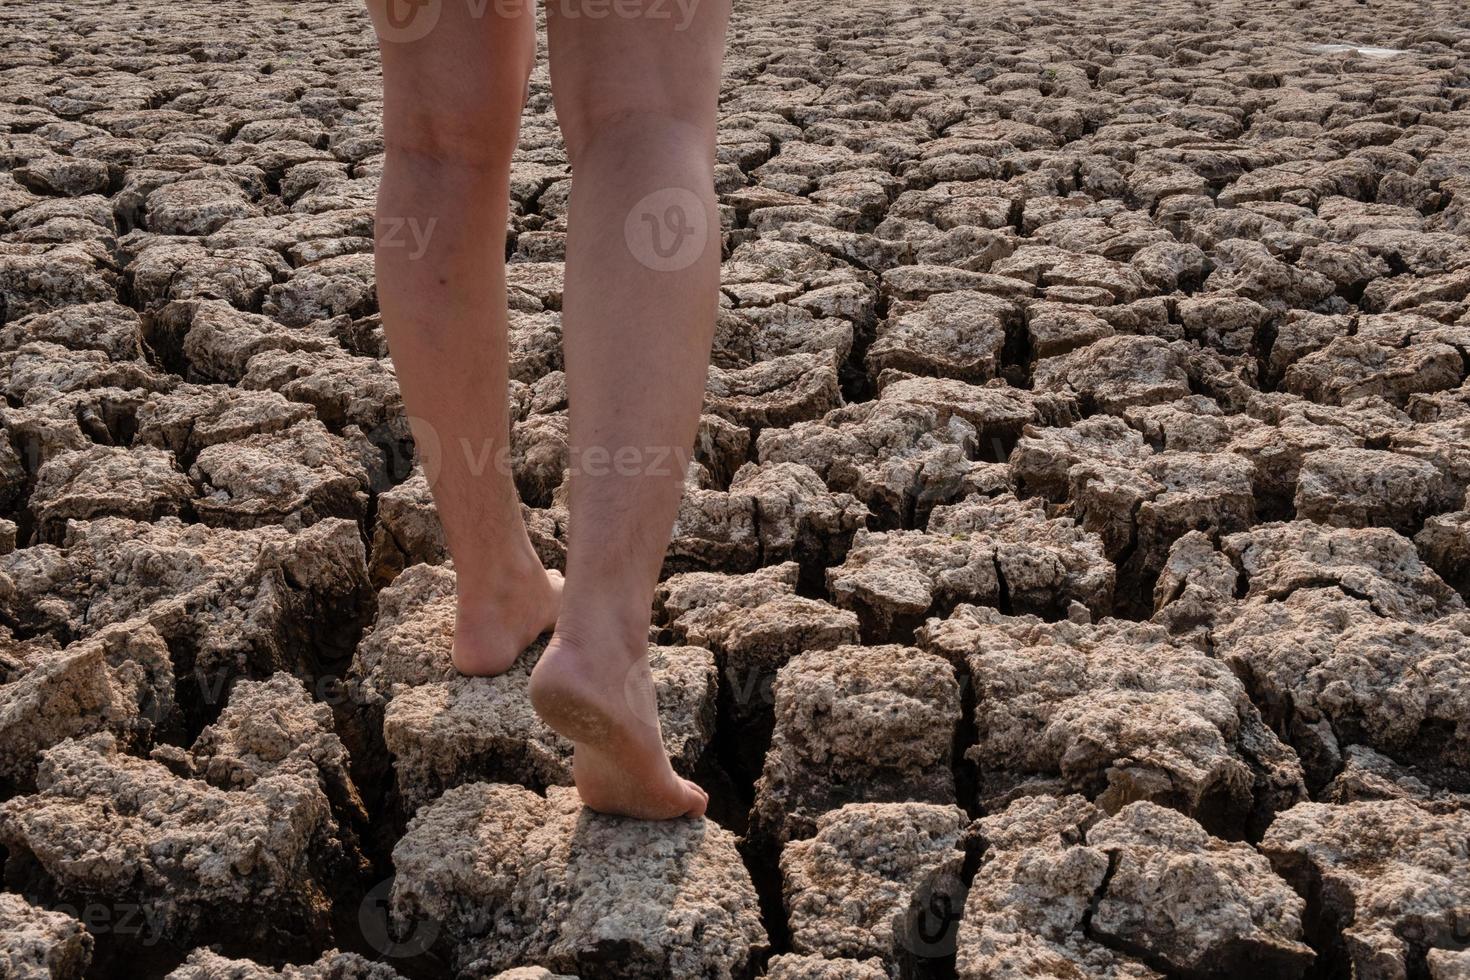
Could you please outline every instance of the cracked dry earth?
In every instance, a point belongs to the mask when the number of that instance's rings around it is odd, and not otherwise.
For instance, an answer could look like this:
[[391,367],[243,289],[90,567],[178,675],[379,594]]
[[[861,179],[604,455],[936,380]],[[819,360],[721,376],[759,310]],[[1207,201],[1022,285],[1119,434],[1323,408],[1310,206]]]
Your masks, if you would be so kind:
[[[0,903],[3,977],[338,978],[1323,978],[1464,980],[1470,959],[1470,15],[1448,0],[948,3],[738,3],[731,27],[716,173],[723,225],[723,297],[700,443],[656,604],[652,657],[670,755],[713,792],[712,821],[641,824],[582,813],[570,788],[569,747],[530,713],[524,693],[535,647],[503,678],[464,680],[450,668],[454,581],[377,319],[370,236],[382,151],[378,60],[366,16],[354,3],[37,2],[0,8]],[[566,416],[559,315],[569,181],[543,60],[532,81],[508,222],[515,467],[534,541],[550,565],[564,557]]]

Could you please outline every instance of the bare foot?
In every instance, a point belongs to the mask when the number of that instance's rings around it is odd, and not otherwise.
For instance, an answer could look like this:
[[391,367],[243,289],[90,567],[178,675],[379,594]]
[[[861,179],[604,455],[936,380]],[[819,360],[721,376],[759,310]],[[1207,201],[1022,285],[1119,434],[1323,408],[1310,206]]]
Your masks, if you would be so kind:
[[492,676],[504,673],[536,638],[554,627],[560,609],[563,581],[560,571],[540,569],[539,563],[534,573],[516,578],[509,589],[463,592],[458,595],[455,635],[452,653],[453,664],[460,673],[471,676]]
[[594,650],[558,635],[554,637],[534,669],[530,685],[531,703],[547,725],[574,743],[573,775],[580,797],[587,806],[599,812],[652,820],[703,816],[709,797],[698,785],[675,774],[661,740],[655,695],[645,646],[608,641]]

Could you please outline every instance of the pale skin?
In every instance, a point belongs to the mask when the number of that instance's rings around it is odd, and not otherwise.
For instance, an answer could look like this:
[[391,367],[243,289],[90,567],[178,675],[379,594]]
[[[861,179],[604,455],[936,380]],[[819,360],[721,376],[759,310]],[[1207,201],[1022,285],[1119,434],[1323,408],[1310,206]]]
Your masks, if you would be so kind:
[[[401,389],[457,573],[458,611],[452,658],[458,670],[475,676],[503,673],[538,635],[555,629],[531,679],[531,701],[548,725],[574,742],[574,777],[582,800],[594,810],[650,819],[703,815],[708,797],[697,785],[676,775],[662,746],[647,658],[650,606],[683,487],[683,466],[697,429],[718,300],[719,224],[712,183],[716,106],[729,0],[703,0],[681,7],[658,0],[552,0],[547,9],[553,99],[573,172],[562,320],[570,415],[570,525],[565,578],[542,567],[528,538],[508,466],[507,337],[503,239],[511,159],[535,47],[533,11],[510,3],[440,0],[435,26],[421,37],[405,27],[406,0],[389,17],[388,0],[368,0],[382,50],[386,155],[378,203],[377,282],[382,318]],[[400,230],[408,219],[431,231],[407,248]]]

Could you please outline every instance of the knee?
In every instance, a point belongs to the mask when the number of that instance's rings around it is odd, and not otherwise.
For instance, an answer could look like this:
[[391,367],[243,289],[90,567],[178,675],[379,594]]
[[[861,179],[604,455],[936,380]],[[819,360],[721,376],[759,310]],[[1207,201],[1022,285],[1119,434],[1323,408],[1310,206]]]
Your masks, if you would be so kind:
[[673,155],[713,155],[714,137],[712,121],[703,118],[704,114],[674,105],[632,107],[624,105],[611,105],[595,98],[574,100],[568,105],[557,104],[557,113],[569,160],[575,171],[579,161],[597,157],[619,161],[650,153],[665,157]]
[[507,168],[516,145],[520,115],[526,99],[535,50],[530,51],[523,61],[513,64],[500,64],[480,78],[465,78],[461,87],[434,85],[387,100],[384,112],[385,151],[423,163],[469,170],[501,170]]

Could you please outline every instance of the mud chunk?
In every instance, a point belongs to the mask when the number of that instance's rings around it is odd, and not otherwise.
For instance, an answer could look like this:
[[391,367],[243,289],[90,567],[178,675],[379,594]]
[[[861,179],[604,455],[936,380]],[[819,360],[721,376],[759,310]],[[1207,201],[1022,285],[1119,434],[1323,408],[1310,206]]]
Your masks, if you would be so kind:
[[1259,517],[1294,517],[1301,471],[1305,460],[1314,454],[1356,450],[1366,442],[1344,426],[1317,423],[1299,415],[1280,418],[1278,424],[1245,429],[1233,438],[1226,448],[1246,460]]
[[1470,592],[1470,511],[1461,510],[1451,513],[1430,517],[1413,540],[1423,561],[1463,596]]
[[819,418],[842,403],[835,365],[827,354],[794,354],[756,363],[746,368],[730,371],[711,367],[707,388],[706,409],[711,413],[741,425],[756,428],[789,426],[795,422]]
[[[1371,282],[1390,273],[1389,263],[1364,246],[1360,239],[1358,243],[1347,245],[1326,242],[1303,249],[1298,264],[1305,270],[1320,274],[1333,282],[1339,292],[1349,295],[1359,293]],[[1383,251],[1389,255],[1398,250],[1391,247]]]
[[371,357],[352,356],[338,349],[329,348],[320,352],[267,350],[250,358],[239,384],[242,389],[276,390],[290,400],[311,405],[320,421],[337,433],[350,425],[357,425],[388,451],[404,457],[411,453],[411,438],[394,372],[389,362]]
[[1092,905],[1106,883],[1109,855],[1085,844],[1087,830],[1103,816],[1080,796],[1019,798],[1004,810],[980,819],[978,834],[986,850],[965,902],[963,918],[958,927],[956,974],[962,980],[1011,980],[1029,976],[1083,976],[1111,980],[1158,980],[1164,976],[1129,954],[1105,946],[1086,933]]
[[1230,291],[1276,310],[1292,308],[1309,308],[1335,293],[1335,283],[1324,274],[1280,260],[1264,243],[1232,238],[1218,243],[1212,251],[1215,267],[1205,284],[1212,291]]
[[1470,858],[1465,841],[1470,840],[1470,814],[1463,810],[1435,815],[1405,800],[1355,803],[1341,806],[1304,802],[1276,819],[1260,846],[1277,871],[1301,893],[1314,897],[1309,913],[1322,953],[1320,968],[1328,972],[1374,980],[1408,976],[1425,969],[1425,960],[1434,948],[1461,948],[1464,910],[1470,898]]
[[342,315],[358,317],[377,312],[377,301],[374,283],[373,256],[365,251],[327,257],[293,269],[284,281],[271,285],[260,308],[264,314],[288,326],[301,327],[315,321]]
[[1344,406],[1318,404],[1287,393],[1255,393],[1244,406],[1250,416],[1281,427],[1294,424],[1308,424],[1331,429],[1337,429],[1366,444],[1374,443],[1381,444],[1413,428],[1413,420],[1411,416],[1381,398],[1371,396],[1358,399]]
[[92,159],[53,155],[31,161],[13,171],[16,180],[38,193],[63,195],[72,197],[106,192],[110,183],[110,170],[104,162]]
[[953,804],[956,795],[950,763],[954,729],[959,719],[959,689],[951,667],[939,658],[902,645],[811,650],[792,658],[778,674],[774,689],[775,729],[751,815],[751,835],[777,843],[812,836],[820,815],[848,803],[905,801]]
[[133,309],[111,302],[80,304],[34,315],[6,325],[0,332],[0,348],[15,349],[28,342],[46,342],[77,350],[99,350],[115,361],[141,360],[143,356],[140,318]]
[[1409,800],[1436,812],[1454,811],[1470,804],[1470,795],[1437,788],[1431,785],[1433,778],[1411,766],[1405,766],[1364,745],[1347,745],[1343,752],[1343,768],[1319,794],[1319,802],[1344,804],[1363,801],[1386,800]]
[[314,770],[338,818],[343,824],[365,822],[368,816],[349,770],[347,749],[335,732],[331,706],[313,700],[299,679],[282,672],[261,681],[241,680],[231,688],[228,702],[215,723],[203,729],[184,759],[170,748],[159,748],[154,755],[161,761],[183,763],[190,774],[214,786],[230,790],[250,788],[279,770]]
[[931,610],[945,611],[962,601],[980,602],[993,605],[999,601],[1000,581],[995,565],[995,548],[985,539],[972,542],[967,536],[930,534],[917,531],[870,532],[858,531],[844,565],[828,570],[828,586],[838,606],[856,611],[866,635],[880,642],[912,630]]
[[1006,299],[1015,300],[1035,295],[1036,289],[1031,283],[1015,277],[968,271],[943,265],[904,265],[885,271],[881,277],[881,293],[891,299],[921,301],[937,294],[964,291],[975,291]]
[[707,487],[708,475],[700,465],[692,466],[674,526],[671,544],[664,563],[667,571],[705,569],[750,570],[765,562],[797,559],[813,570],[842,559],[854,531],[866,521],[867,509],[850,494],[832,494],[814,470],[796,463],[745,464],[735,475],[728,492]]
[[142,360],[113,360],[101,350],[73,351],[49,342],[31,341],[12,352],[0,352],[0,391],[15,403],[33,406],[60,399],[69,394],[87,392],[101,388],[135,389],[147,392],[164,392],[176,386],[177,378],[158,371]]
[[762,560],[767,565],[794,559],[804,565],[825,566],[840,560],[854,531],[863,526],[868,511],[852,494],[831,492],[816,471],[799,463],[774,463],[770,464],[747,464],[737,471],[730,485],[730,496],[752,501]]
[[1431,980],[1464,980],[1470,976],[1470,951],[1462,950],[1430,949],[1426,956],[1426,962],[1428,966]]
[[[487,976],[518,962],[535,961],[556,972],[605,977],[702,976],[727,980],[745,975],[749,962],[767,947],[755,890],[728,832],[705,820],[631,821],[585,812],[572,789],[552,788],[544,798],[520,787],[479,783],[455,788],[416,816],[394,850],[395,879],[391,902],[392,917],[400,923],[431,922],[439,927],[455,963],[465,971]],[[459,856],[474,853],[482,858],[465,867]]]
[[[825,354],[835,358],[839,365],[851,352],[855,332],[853,323],[844,316],[823,315],[820,309],[809,308],[810,294],[798,293],[789,301],[722,311],[717,322],[713,360],[720,367],[736,368],[793,354]],[[848,316],[859,316],[858,310],[843,307],[840,312]],[[761,265],[763,273],[779,275],[778,271]]]
[[563,365],[561,344],[562,340],[560,314],[555,312],[527,313],[512,310],[509,317],[508,333],[510,357],[509,370],[511,379],[532,383],[552,371],[562,370]]
[[1332,449],[1309,453],[1303,460],[1295,500],[1297,516],[1323,523],[1352,527],[1387,526],[1406,534],[1411,533],[1419,526],[1434,496],[1439,474],[1435,467],[1425,462],[1390,452],[1364,449]]
[[174,673],[167,646],[154,627],[134,623],[108,626],[93,636],[58,650],[53,644],[6,641],[0,647],[4,659],[0,682],[0,779],[12,786],[28,787],[34,776],[39,752],[68,738],[105,730],[114,734],[125,747],[146,747],[155,727],[170,717],[173,699]]
[[1037,362],[1034,373],[1034,384],[1037,391],[1074,393],[1079,400],[1085,413],[1100,412],[1117,415],[1130,406],[1163,403],[1188,396],[1191,392],[1184,352],[1165,341],[1155,337],[1115,336],[1103,338],[1085,347]]
[[377,496],[377,511],[370,551],[370,573],[375,583],[381,586],[387,584],[408,566],[419,563],[442,564],[448,557],[447,543],[432,497],[428,481],[421,467],[416,467],[407,480]]
[[706,414],[701,416],[695,438],[694,460],[704,466],[714,480],[721,485],[727,485],[736,470],[752,458],[751,447],[752,434],[749,429],[714,415]]
[[1134,253],[1129,262],[1151,288],[1161,293],[1169,293],[1200,284],[1211,268],[1211,261],[1203,251],[1193,244],[1168,241],[1160,241],[1145,246]]
[[198,382],[238,383],[244,376],[250,359],[263,351],[313,352],[330,351],[339,345],[324,331],[306,328],[292,329],[262,316],[237,310],[221,302],[200,300],[171,302],[153,317],[149,337],[167,363],[180,362],[188,379]]
[[964,476],[976,466],[969,457],[975,450],[975,427],[955,416],[945,422],[935,408],[893,401],[875,401],[835,409],[819,421],[800,422],[788,428],[763,430],[756,441],[759,462],[796,462],[813,468],[834,491],[850,493],[868,506],[880,522],[899,527],[916,514],[963,495]]
[[1462,269],[1428,276],[1400,276],[1380,279],[1368,285],[1364,292],[1361,302],[1364,309],[1377,312],[1411,311],[1432,308],[1432,303],[1462,303],[1470,293],[1470,270]]
[[1391,436],[1387,447],[1397,454],[1430,464],[1437,472],[1437,478],[1430,482],[1427,506],[1435,510],[1459,509],[1470,486],[1470,446],[1466,443],[1470,434],[1470,418],[1461,417],[1402,427]]
[[[512,423],[509,450],[511,471],[523,501],[534,508],[550,506],[558,488],[562,486],[570,463],[569,420],[566,411],[547,414],[534,414],[522,421]],[[613,461],[609,453],[593,451],[582,464],[602,473],[612,472]],[[505,466],[504,458],[487,460],[489,465]],[[674,465],[671,456],[663,460],[654,460],[665,465]]]
[[192,463],[201,451],[211,446],[233,442],[259,434],[278,433],[313,417],[312,406],[287,400],[276,392],[245,391],[223,385],[198,385],[184,384],[168,393],[155,395],[141,402],[136,413],[135,442],[172,451],[181,462]]
[[1464,376],[1464,366],[1459,351],[1446,344],[1431,342],[1414,343],[1406,347],[1391,347],[1367,338],[1338,337],[1320,349],[1299,359],[1286,370],[1283,382],[1285,389],[1311,400],[1331,404],[1345,404],[1363,396],[1379,396],[1400,407],[1415,393],[1435,392],[1458,387]]
[[1112,294],[1116,302],[1127,303],[1139,298],[1148,288],[1139,272],[1131,266],[1099,256],[1072,252],[1051,246],[1027,245],[1020,248],[1011,256],[995,263],[991,270],[998,275],[1012,277],[1041,286],[1089,286],[1101,288]]
[[1161,977],[1141,960],[1174,973],[1205,977],[1229,977],[1244,971],[1268,977],[1299,977],[1313,963],[1313,952],[1301,939],[1303,902],[1250,846],[1217,841],[1186,816],[1147,802],[1135,802],[1106,819],[1079,797],[1025,797],[979,822],[979,836],[987,848],[969,895],[959,934],[958,976],[969,978],[1008,977],[1032,974],[1125,977]]
[[100,242],[76,242],[56,245],[0,245],[0,296],[5,297],[6,319],[53,310],[70,305],[116,301],[118,275],[106,248]]
[[856,611],[868,635],[884,639],[910,632],[926,615],[944,615],[960,601],[996,605],[1003,595],[1016,610],[1056,613],[1076,601],[1101,616],[1112,606],[1113,566],[1103,557],[1101,540],[1077,527],[1070,519],[1048,519],[1040,502],[1022,502],[1005,496],[934,509],[927,532],[907,531],[877,532],[859,531],[845,563],[827,571],[828,584],[837,605]]
[[1289,368],[1304,357],[1324,348],[1336,338],[1348,336],[1353,328],[1350,319],[1347,315],[1334,316],[1304,311],[1291,311],[1278,323],[1276,336],[1266,363],[1268,376],[1274,383],[1280,383]]
[[1098,936],[1143,953],[1174,972],[1192,975],[1230,977],[1248,970],[1258,976],[1298,977],[1312,964],[1316,953],[1301,940],[1305,902],[1272,871],[1268,861],[1247,844],[1218,841],[1187,817],[1148,802],[1136,802],[1094,825],[1087,833],[1088,846],[1109,854],[1111,873],[1090,924]]
[[1215,631],[1215,652],[1243,678],[1269,721],[1297,745],[1313,786],[1323,786],[1341,768],[1343,746],[1358,742],[1405,763],[1421,767],[1440,784],[1470,792],[1463,768],[1470,759],[1470,731],[1456,705],[1470,695],[1470,621],[1462,614],[1426,624],[1383,619],[1368,602],[1333,589],[1302,588],[1280,602],[1248,602],[1233,621]]
[[1263,722],[1239,680],[1224,665],[1155,626],[1111,620],[1092,625],[1005,616],[993,610],[964,605],[946,620],[933,620],[918,634],[921,646],[954,662],[965,663],[976,686],[978,741],[965,755],[980,768],[979,800],[987,809],[1034,792],[1082,792],[1110,813],[1132,800],[1148,799],[1190,815],[1218,834],[1235,839],[1267,825],[1272,814],[1305,797],[1300,764]]
[[286,965],[279,970],[243,959],[230,959],[206,948],[193,951],[181,965],[166,976],[165,980],[401,980],[401,975],[389,965],[372,962],[354,953],[330,949],[314,962],[302,965]]
[[816,956],[803,956],[796,954],[781,954],[770,959],[765,976],[770,980],[885,980],[889,976],[880,960],[872,958],[861,962],[844,958],[832,959]]
[[853,803],[819,817],[814,837],[787,844],[781,855],[783,893],[795,952],[864,961],[874,957],[894,967],[952,952],[934,948],[934,940],[916,929],[930,893],[939,888],[950,899],[956,896],[965,854],[961,839],[970,819],[958,807],[916,803]]
[[94,940],[82,923],[69,915],[32,905],[19,895],[0,892],[0,967],[12,980],[82,980],[90,965]]
[[359,460],[350,453],[344,441],[328,432],[320,422],[308,419],[282,431],[257,434],[209,446],[199,453],[189,471],[202,488],[200,499],[194,505],[201,521],[212,526],[246,528],[278,523],[288,528],[304,527],[334,516],[360,522],[366,516],[368,477]]
[[[123,755],[109,734],[66,741],[44,753],[37,777],[38,793],[0,804],[0,838],[10,854],[6,875],[57,900],[106,902],[124,889],[142,904],[163,938],[184,942],[205,935],[253,943],[298,943],[331,936],[324,889],[332,874],[349,870],[348,855],[315,768],[288,760],[246,788],[229,791],[196,779],[179,778],[161,764]],[[96,851],[99,840],[107,842],[100,857]],[[133,804],[119,809],[118,799]]]
[[767,718],[750,739],[763,752],[772,704],[771,686],[778,670],[802,651],[834,648],[859,642],[857,615],[820,600],[797,595],[798,565],[788,562],[741,575],[694,572],[673,575],[659,586],[655,596],[655,608],[674,640],[711,649],[715,654],[732,717],[743,722]]
[[1245,598],[1286,599],[1297,590],[1337,585],[1345,594],[1365,600],[1379,616],[1410,622],[1427,622],[1464,610],[1464,601],[1421,561],[1408,540],[1388,529],[1337,529],[1303,521],[1266,524],[1224,538],[1222,549],[1247,578]]
[[1054,502],[1066,501],[1070,488],[1069,474],[1073,466],[1084,461],[1113,463],[1129,467],[1152,453],[1140,433],[1120,419],[1109,416],[1094,416],[1067,427],[1026,426],[1009,459],[1020,493],[1039,494]]
[[263,213],[239,184],[227,179],[213,177],[200,179],[181,180],[164,185],[148,194],[146,205],[148,230],[162,234],[187,235],[206,235],[237,219],[257,216]]
[[879,325],[876,338],[866,353],[867,370],[875,379],[885,368],[981,383],[997,375],[1006,338],[1003,318],[1006,305],[983,293],[962,291],[935,295]]
[[1205,396],[1191,396],[1175,402],[1126,410],[1123,417],[1128,424],[1142,433],[1150,446],[1156,450],[1202,453],[1219,451],[1229,445],[1233,439],[1264,428],[1263,424],[1252,418],[1226,414],[1215,401]]
[[177,467],[172,453],[147,447],[128,448],[97,445],[88,449],[59,454],[40,467],[29,503],[36,520],[41,541],[60,542],[69,521],[113,516],[149,521],[168,516],[176,516],[190,507],[196,495],[195,485]]
[[7,620],[33,635],[46,633],[63,643],[92,636],[109,625],[139,618],[154,627],[172,650],[184,651],[191,683],[179,685],[185,715],[208,715],[206,708],[235,676],[264,677],[278,670],[318,676],[323,661],[347,655],[342,639],[356,628],[369,596],[364,550],[357,525],[332,518],[293,533],[276,526],[245,531],[217,529],[165,519],[152,524],[106,518],[71,524],[60,546],[38,545],[0,556],[0,606]]
[[1227,454],[1165,452],[1146,457],[1135,466],[1081,462],[1069,468],[1070,495],[1082,528],[1099,535],[1108,556],[1124,565],[1123,572],[1150,582],[1162,567],[1174,541],[1193,530],[1205,530],[1218,535],[1248,529],[1254,522],[1254,499],[1248,471],[1237,458]]
[[665,567],[672,571],[703,569],[747,570],[760,565],[760,550],[756,527],[756,509],[753,501],[709,487],[708,473],[695,463],[689,469],[665,558]]
[[1080,416],[1076,400],[1068,395],[1037,393],[1015,388],[995,380],[980,386],[953,379],[902,376],[890,371],[880,379],[880,400],[912,403],[937,408],[943,423],[956,416],[976,428],[981,461],[1001,462],[1027,425],[1067,426],[1078,421]]
[[1269,311],[1263,306],[1251,299],[1231,293],[1209,293],[1182,298],[1177,304],[1178,316],[1184,327],[1186,336],[1202,346],[1227,354],[1252,354],[1256,348],[1257,334],[1269,318]]
[[1106,320],[1083,307],[1070,303],[1039,302],[1029,305],[1026,314],[1026,334],[1031,353],[1038,358],[1044,359],[1062,355],[1114,334],[1116,329]]

